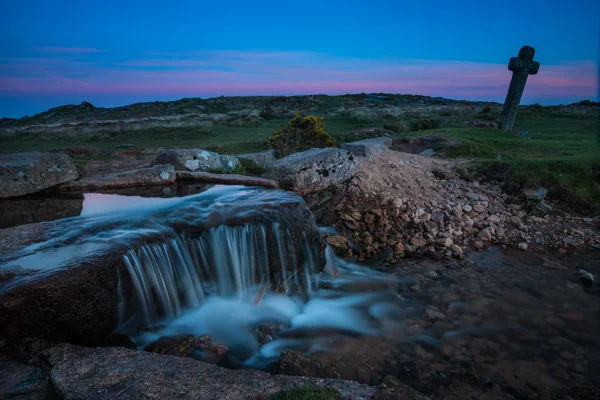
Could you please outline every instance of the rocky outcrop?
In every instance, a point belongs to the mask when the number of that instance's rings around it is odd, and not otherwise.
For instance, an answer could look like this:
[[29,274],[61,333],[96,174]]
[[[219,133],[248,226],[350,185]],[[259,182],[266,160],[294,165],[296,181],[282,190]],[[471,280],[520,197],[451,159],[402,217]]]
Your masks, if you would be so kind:
[[170,165],[155,165],[149,168],[142,168],[129,171],[113,173],[97,176],[88,177],[80,180],[67,183],[59,186],[56,190],[65,191],[98,190],[122,188],[128,188],[134,186],[166,185],[174,182],[176,178],[174,166]]
[[246,159],[251,161],[258,166],[266,169],[270,168],[275,161],[276,161],[274,149],[269,149],[271,150],[266,150],[254,153],[243,154],[236,156],[241,159]]
[[359,170],[360,166],[355,156],[343,149],[331,148],[317,148],[290,155],[275,162],[272,167],[263,177],[278,180],[283,188],[294,191],[301,195],[307,195],[349,179]]
[[235,169],[239,162],[236,156],[223,155],[198,148],[194,149],[178,149],[166,150],[159,153],[153,161],[152,165],[170,164],[174,166],[176,170],[203,171],[208,171],[217,170],[225,172],[230,172]]
[[48,377],[41,368],[16,362],[0,362],[0,399],[38,400],[42,400],[47,399],[52,392],[50,386]]
[[50,378],[53,386],[58,395],[66,400],[73,399],[99,400],[121,398],[154,398],[167,399],[172,398],[202,400],[225,399],[266,399],[276,392],[305,385],[310,386],[332,388],[336,390],[346,399],[368,399],[378,391],[374,388],[354,382],[340,380],[274,375],[254,370],[231,370],[191,359],[114,347],[110,348],[87,348],[64,344],[45,350],[43,354],[50,368]]
[[56,154],[33,152],[24,153],[0,155],[0,198],[5,198],[14,197],[37,192],[54,186],[61,183],[72,181],[78,177],[77,171],[75,167],[68,156],[64,154]]
[[342,144],[340,147],[358,157],[363,157],[368,160],[369,160],[382,153],[386,150],[390,148],[392,140],[386,137],[368,139],[347,143]]
[[178,180],[185,181],[198,181],[206,183],[253,186],[260,186],[268,188],[278,188],[280,184],[276,181],[271,179],[233,174],[217,174],[206,172],[201,172],[177,171],[176,174]]

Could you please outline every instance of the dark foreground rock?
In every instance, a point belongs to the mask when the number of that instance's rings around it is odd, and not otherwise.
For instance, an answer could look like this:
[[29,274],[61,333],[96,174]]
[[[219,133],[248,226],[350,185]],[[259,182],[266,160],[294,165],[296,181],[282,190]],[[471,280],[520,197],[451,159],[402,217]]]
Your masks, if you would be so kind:
[[64,154],[56,154],[33,152],[24,153],[0,155],[0,198],[6,198],[20,196],[27,194],[38,192],[61,183],[72,181],[78,177],[77,171],[75,167],[68,156]]
[[181,149],[165,150],[158,154],[151,165],[169,164],[174,166],[176,170],[202,171],[221,170],[228,172],[233,171],[239,162],[238,157],[227,155],[221,155],[217,153],[208,151],[198,148],[194,149]]
[[0,362],[0,399],[37,400],[47,399],[51,392],[48,378],[42,369],[37,367],[23,364],[16,362]]
[[86,348],[65,344],[46,350],[43,354],[50,368],[50,379],[58,395],[64,399],[85,399],[94,400],[122,398],[193,399],[197,400],[230,399],[266,399],[269,395],[279,391],[305,385],[332,388],[338,391],[346,399],[368,399],[378,392],[375,388],[357,383],[348,381],[274,375],[254,370],[229,370],[188,358],[177,357],[119,348]]
[[292,190],[301,195],[309,194],[347,180],[357,173],[360,166],[354,155],[345,150],[333,148],[317,148],[290,155],[275,162],[272,167],[263,177],[278,180],[283,188]]
[[98,190],[120,188],[128,188],[134,186],[139,186],[162,185],[173,183],[176,179],[175,170],[172,165],[156,165],[149,168],[142,168],[134,170],[84,178],[84,179],[67,183],[58,187],[57,189],[63,191],[94,190]]

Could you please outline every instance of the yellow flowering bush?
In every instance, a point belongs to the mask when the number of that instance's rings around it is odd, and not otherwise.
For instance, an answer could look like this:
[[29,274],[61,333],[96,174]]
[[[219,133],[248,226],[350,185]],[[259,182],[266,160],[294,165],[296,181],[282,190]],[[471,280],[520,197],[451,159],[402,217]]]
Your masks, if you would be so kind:
[[296,113],[296,115],[284,126],[280,128],[272,135],[267,139],[267,143],[273,148],[279,157],[283,157],[293,153],[307,150],[312,148],[335,147],[336,143],[334,139],[325,132],[324,123],[324,118],[313,115],[308,115],[301,118],[300,113]]

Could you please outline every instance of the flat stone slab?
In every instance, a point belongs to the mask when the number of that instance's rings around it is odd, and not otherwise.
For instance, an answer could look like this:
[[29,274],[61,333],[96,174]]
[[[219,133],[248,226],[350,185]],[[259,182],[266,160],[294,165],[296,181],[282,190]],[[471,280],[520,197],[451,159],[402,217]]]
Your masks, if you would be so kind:
[[28,152],[26,153],[10,154],[0,155],[0,198],[6,198],[20,196],[41,191],[61,183],[72,181],[78,177],[77,170],[67,154],[44,153],[36,152]]
[[122,172],[112,173],[104,175],[88,177],[77,181],[73,181],[59,186],[55,189],[62,191],[91,190],[95,190],[121,188],[126,188],[134,186],[139,186],[162,185],[173,183],[176,179],[175,170],[172,165],[156,165],[151,167],[138,169]]
[[161,151],[152,162],[152,165],[171,164],[177,170],[201,171],[220,170],[227,172],[233,171],[239,162],[237,157],[229,155],[222,155],[199,148],[193,149],[176,149]]
[[384,137],[376,138],[368,139],[347,143],[342,144],[340,147],[358,157],[363,157],[367,159],[365,160],[370,160],[383,152],[391,147],[392,141],[390,138]]
[[252,186],[261,186],[267,188],[279,188],[279,183],[275,180],[264,178],[233,174],[214,174],[214,173],[195,171],[197,172],[183,171],[176,171],[177,180],[194,180],[209,183]]
[[50,367],[50,379],[57,393],[64,399],[112,400],[117,398],[130,399],[152,398],[159,399],[187,399],[202,400],[225,399],[265,399],[277,392],[306,385],[314,387],[332,388],[338,391],[344,399],[367,400],[377,393],[377,388],[355,382],[335,379],[325,379],[279,375],[275,375],[255,370],[230,370],[189,358],[165,355],[116,347],[108,348],[87,348],[66,344],[62,344],[42,352]]
[[349,179],[359,170],[360,165],[355,156],[346,150],[335,148],[317,148],[292,154],[275,162],[269,171],[263,177],[277,180],[283,188],[293,191],[301,195],[307,195]]

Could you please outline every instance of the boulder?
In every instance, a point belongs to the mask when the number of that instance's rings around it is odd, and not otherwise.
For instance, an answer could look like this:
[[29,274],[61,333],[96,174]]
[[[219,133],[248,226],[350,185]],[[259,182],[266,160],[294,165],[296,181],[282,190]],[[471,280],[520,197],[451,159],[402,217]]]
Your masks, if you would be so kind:
[[126,188],[140,186],[163,185],[169,184],[174,182],[176,178],[174,165],[155,165],[148,168],[142,168],[128,171],[112,173],[104,175],[94,176],[60,185],[56,188],[62,191],[99,190],[121,188]]
[[124,398],[193,399],[197,400],[228,399],[265,399],[280,391],[305,386],[332,388],[336,390],[346,399],[368,399],[375,394],[376,389],[360,383],[335,379],[325,379],[279,375],[272,375],[268,373],[250,369],[232,370],[188,358],[157,354],[121,348],[88,348],[65,344],[44,350],[43,355],[48,363],[52,385],[60,398],[97,400]]
[[23,153],[0,155],[0,198],[5,198],[14,197],[37,192],[54,186],[61,183],[72,181],[78,177],[77,171],[67,154],[57,154],[34,152]]
[[51,390],[48,377],[41,368],[23,364],[16,362],[0,362],[0,399],[5,399],[42,400],[50,398]]
[[360,167],[359,163],[354,155],[343,149],[331,148],[317,148],[290,155],[275,162],[269,171],[262,177],[278,180],[283,188],[294,191],[301,195],[306,195],[347,180],[357,173]]
[[150,165],[172,164],[176,170],[202,171],[221,170],[225,172],[230,172],[235,169],[239,162],[237,157],[229,155],[223,155],[198,148],[194,149],[175,149],[162,151],[156,157]]
[[268,149],[270,150],[266,150],[254,153],[244,154],[239,155],[236,157],[250,160],[258,166],[266,169],[270,168],[276,160],[275,153],[273,149]]
[[340,147],[358,157],[364,157],[369,160],[382,153],[391,146],[391,139],[384,137],[378,138],[368,139],[347,143],[342,144]]

